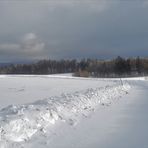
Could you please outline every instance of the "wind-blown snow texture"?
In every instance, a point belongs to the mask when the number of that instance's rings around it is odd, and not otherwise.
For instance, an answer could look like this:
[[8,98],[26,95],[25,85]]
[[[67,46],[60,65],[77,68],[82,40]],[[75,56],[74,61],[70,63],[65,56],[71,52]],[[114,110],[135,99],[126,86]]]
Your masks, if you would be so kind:
[[57,96],[49,97],[49,98],[22,105],[11,105],[0,110],[0,148],[15,147],[21,147],[21,143],[26,141],[31,140],[34,135],[42,135],[46,136],[46,133],[49,129],[54,127],[58,122],[62,122],[70,126],[76,126],[78,122],[80,122],[82,117],[86,117],[92,113],[99,105],[108,106],[113,102],[117,100],[122,96],[128,93],[130,86],[127,82],[124,82],[122,86],[119,80],[113,84],[104,86],[103,87],[87,89],[83,91],[78,91],[71,93],[67,93]]

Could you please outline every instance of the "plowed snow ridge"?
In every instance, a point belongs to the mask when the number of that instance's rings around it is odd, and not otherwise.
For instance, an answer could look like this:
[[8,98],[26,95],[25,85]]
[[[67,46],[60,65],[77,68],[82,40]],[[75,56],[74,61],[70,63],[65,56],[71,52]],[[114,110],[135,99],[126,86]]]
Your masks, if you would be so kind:
[[47,128],[50,128],[50,125],[52,125],[56,124],[59,120],[65,122],[65,124],[68,124],[72,126],[76,125],[79,120],[83,116],[87,117],[91,112],[95,110],[95,109],[99,104],[104,105],[108,105],[112,103],[114,101],[118,99],[123,95],[127,93],[130,88],[129,84],[124,82],[124,85],[117,83],[115,85],[109,86],[93,89],[89,89],[84,91],[72,93],[73,94],[64,94],[60,96],[56,96],[48,98],[49,99],[40,100],[30,104],[20,105],[11,105],[7,107],[0,110],[0,143],[1,147],[5,146],[2,144],[9,142],[21,142],[29,140],[34,135],[38,132],[41,132],[46,133]]

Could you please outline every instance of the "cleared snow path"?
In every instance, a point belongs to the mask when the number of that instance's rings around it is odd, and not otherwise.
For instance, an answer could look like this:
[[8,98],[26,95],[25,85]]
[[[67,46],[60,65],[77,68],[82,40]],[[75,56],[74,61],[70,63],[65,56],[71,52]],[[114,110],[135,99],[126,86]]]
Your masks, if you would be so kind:
[[53,128],[57,124],[61,122],[65,124],[70,126],[74,126],[83,118],[88,117],[91,113],[95,111],[99,105],[107,106],[118,99],[122,96],[127,93],[130,88],[129,84],[125,82],[123,86],[122,86],[119,81],[111,85],[94,89],[89,89],[82,91],[76,92],[74,93],[64,94],[60,96],[54,96],[47,99],[36,101],[36,102],[23,105],[11,105],[7,107],[0,110],[0,148],[17,147],[22,147],[21,143],[23,143],[32,139],[32,137],[39,135],[44,135],[46,138],[46,132],[49,134],[50,129]]
[[65,127],[62,126],[62,128],[56,136],[51,138],[51,140],[46,139],[47,142],[40,142],[44,140],[31,142],[27,143],[27,148],[33,148],[34,146],[38,148],[148,148],[148,90],[148,81],[132,81],[132,89],[130,89],[130,93],[118,101],[114,103],[108,107],[101,106],[95,111],[91,117],[85,120],[79,124],[75,128]]

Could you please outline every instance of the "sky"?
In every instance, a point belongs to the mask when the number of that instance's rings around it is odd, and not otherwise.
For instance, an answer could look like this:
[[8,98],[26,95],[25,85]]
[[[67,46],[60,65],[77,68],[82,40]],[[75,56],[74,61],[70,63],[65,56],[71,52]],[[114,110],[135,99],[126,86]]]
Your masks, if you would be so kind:
[[110,59],[117,56],[130,57],[140,56],[144,57],[148,57],[148,0],[0,0],[0,62],[30,61],[44,59],[58,59],[89,58]]

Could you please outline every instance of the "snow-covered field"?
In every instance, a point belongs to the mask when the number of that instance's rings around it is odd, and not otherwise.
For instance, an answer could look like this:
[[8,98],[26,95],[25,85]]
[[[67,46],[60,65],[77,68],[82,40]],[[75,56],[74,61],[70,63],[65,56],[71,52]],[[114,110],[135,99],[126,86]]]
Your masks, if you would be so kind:
[[[148,84],[145,78],[134,78],[122,79],[122,83],[120,79],[106,79],[84,78],[75,78],[69,75],[53,75],[31,76],[8,75],[10,76],[1,75],[0,78],[0,148],[46,148],[99,148],[97,147],[106,148],[124,147],[137,148],[148,148],[148,144],[146,140],[148,128],[147,127],[148,120],[147,116],[141,116],[141,114],[147,114],[146,103],[148,106],[148,101],[146,100]],[[143,146],[137,144],[138,141],[133,138],[139,138],[139,144],[143,144]],[[140,109],[143,104],[145,108]],[[131,136],[128,139],[127,136]]]

